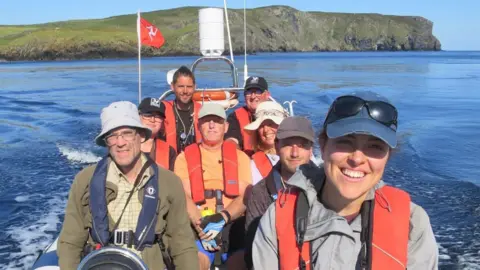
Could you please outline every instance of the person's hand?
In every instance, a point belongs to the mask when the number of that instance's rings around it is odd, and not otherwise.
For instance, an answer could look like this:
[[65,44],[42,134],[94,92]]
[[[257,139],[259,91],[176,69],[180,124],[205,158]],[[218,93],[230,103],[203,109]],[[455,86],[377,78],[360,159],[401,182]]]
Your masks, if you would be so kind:
[[204,248],[206,250],[210,252],[216,252],[220,250],[221,249],[220,242],[218,241],[222,241],[218,238],[217,239],[209,240],[201,240],[202,244],[202,245]]
[[202,219],[200,226],[205,236],[203,239],[209,241],[215,239],[218,235],[219,237],[222,230],[223,230],[224,226],[226,223],[226,221],[224,217],[221,213],[217,213],[217,214],[206,216]]

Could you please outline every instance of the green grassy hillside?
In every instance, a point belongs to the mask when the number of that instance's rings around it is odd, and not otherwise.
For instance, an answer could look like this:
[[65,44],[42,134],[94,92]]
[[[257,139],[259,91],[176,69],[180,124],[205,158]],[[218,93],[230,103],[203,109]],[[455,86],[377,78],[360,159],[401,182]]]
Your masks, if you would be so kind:
[[[261,52],[266,51],[352,51],[375,50],[441,50],[440,42],[432,35],[433,23],[421,17],[397,16],[374,14],[357,14],[310,12],[302,12],[286,6],[271,6],[247,10],[247,47],[249,51]],[[102,19],[56,22],[34,25],[0,26],[0,59],[9,60],[43,60],[132,57],[137,54],[136,31],[136,13]],[[198,26],[198,11],[201,7],[186,7],[181,8],[142,13],[143,17],[156,25],[164,35],[166,41],[164,46],[158,49],[143,46],[142,51],[143,56],[173,55],[199,55]],[[243,52],[243,10],[230,9],[229,15],[234,52]]]

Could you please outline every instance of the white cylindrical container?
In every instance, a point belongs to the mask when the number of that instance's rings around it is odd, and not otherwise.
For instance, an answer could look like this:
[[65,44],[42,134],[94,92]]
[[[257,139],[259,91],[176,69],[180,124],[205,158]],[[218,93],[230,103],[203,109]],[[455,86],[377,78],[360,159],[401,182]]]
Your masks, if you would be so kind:
[[199,26],[200,50],[203,56],[221,56],[224,51],[224,16],[223,9],[219,8],[204,8],[199,10]]

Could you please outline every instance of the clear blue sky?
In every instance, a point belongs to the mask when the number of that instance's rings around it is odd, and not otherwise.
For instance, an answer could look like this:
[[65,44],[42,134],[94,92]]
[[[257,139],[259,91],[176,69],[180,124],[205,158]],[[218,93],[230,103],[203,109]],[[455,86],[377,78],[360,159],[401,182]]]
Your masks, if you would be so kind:
[[[361,13],[375,13],[397,15],[415,15],[422,16],[434,22],[434,33],[441,42],[443,50],[480,50],[480,0],[404,0],[400,1],[384,0],[338,0],[330,1],[308,0],[247,0],[247,8],[251,8],[270,5],[287,5],[303,11],[315,11]],[[135,13],[138,9],[142,11],[149,11],[173,8],[181,6],[223,6],[223,0],[187,0],[175,1],[153,0],[81,0],[77,1],[53,0],[25,0],[21,1],[7,0],[0,0],[2,3],[0,9],[0,24],[31,24],[74,19],[80,19],[101,18],[118,15]],[[228,8],[243,8],[243,0],[227,0]]]

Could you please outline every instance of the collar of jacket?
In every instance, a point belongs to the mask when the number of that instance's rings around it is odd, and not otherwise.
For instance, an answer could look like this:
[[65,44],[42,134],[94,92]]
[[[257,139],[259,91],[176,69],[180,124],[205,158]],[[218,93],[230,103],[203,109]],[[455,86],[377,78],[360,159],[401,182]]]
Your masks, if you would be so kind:
[[[346,220],[335,212],[325,207],[317,198],[317,194],[321,191],[326,179],[326,178],[323,166],[319,167],[312,163],[306,164],[300,166],[292,177],[288,181],[288,185],[296,187],[302,190],[306,194],[310,209],[309,210],[307,229],[304,240],[309,241],[331,233],[340,233],[353,238],[353,232],[361,230],[360,217],[357,217],[350,225]],[[385,185],[383,181],[379,181],[367,194],[366,200],[370,200],[374,199],[376,189],[380,188]]]

